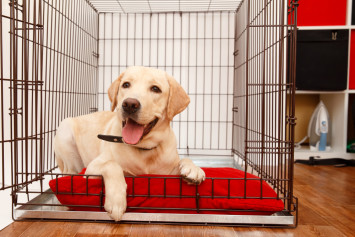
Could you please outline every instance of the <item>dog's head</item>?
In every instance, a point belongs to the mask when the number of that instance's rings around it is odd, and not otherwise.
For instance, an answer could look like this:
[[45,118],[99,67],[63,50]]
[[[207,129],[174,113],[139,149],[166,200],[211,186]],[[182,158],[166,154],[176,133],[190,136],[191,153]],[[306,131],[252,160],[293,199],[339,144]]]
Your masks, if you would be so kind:
[[112,104],[111,111],[117,110],[119,116],[122,121],[122,136],[125,143],[135,145],[147,139],[153,138],[163,134],[160,134],[169,124],[175,115],[181,112],[186,108],[190,101],[189,97],[183,89],[174,78],[170,76],[165,72],[158,69],[143,67],[130,67],[120,75],[118,79],[113,82],[108,91],[109,98]]

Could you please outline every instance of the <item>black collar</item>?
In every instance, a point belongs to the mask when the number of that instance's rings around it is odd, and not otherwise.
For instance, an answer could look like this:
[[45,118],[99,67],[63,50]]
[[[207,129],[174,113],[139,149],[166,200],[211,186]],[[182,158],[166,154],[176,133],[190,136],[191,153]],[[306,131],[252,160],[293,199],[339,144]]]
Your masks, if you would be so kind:
[[105,135],[99,134],[97,137],[102,140],[116,143],[124,143],[122,137],[118,136],[109,135]]
[[[110,142],[119,143],[124,143],[124,142],[121,136],[106,135],[98,134],[98,136],[97,137],[102,140]],[[141,150],[152,150],[156,148],[157,147],[149,148],[144,148],[134,147]]]

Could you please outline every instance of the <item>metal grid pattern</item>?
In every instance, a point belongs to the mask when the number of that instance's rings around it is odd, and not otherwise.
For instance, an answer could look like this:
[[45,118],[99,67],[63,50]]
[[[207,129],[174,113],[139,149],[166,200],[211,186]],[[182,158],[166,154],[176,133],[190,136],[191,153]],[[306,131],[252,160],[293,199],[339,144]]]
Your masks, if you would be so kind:
[[203,12],[226,11],[234,11],[240,5],[241,0],[199,0],[195,1],[185,0],[123,0],[88,0],[93,7],[99,12],[106,12],[113,13],[111,12],[124,13],[139,13],[180,12]]
[[[182,177],[137,176],[125,176],[126,182],[130,184],[131,188],[127,189],[127,198],[162,198],[173,201],[179,198],[194,200],[196,206],[176,207],[146,207],[137,205],[130,205],[126,208],[131,212],[137,209],[144,212],[148,210],[164,211],[169,211],[172,213],[184,213],[184,211],[194,211],[198,213],[207,211],[231,213],[236,212],[251,213],[255,212],[262,213],[268,213],[271,211],[267,211],[244,209],[233,209],[225,207],[208,207],[201,208],[200,203],[208,199],[254,199],[258,200],[263,199],[277,199],[274,197],[266,197],[263,188],[263,181],[258,178],[248,178],[247,180],[254,182],[254,188],[259,189],[250,196],[248,187],[241,192],[238,190],[233,190],[229,188],[222,191],[218,189],[223,185],[226,187],[238,187],[245,182],[245,178],[215,178],[207,177],[204,182],[209,183],[209,189],[206,188],[202,193],[198,185],[192,186],[183,185],[185,182]],[[54,173],[50,173],[51,178],[56,181],[55,188],[40,193],[47,195],[74,195],[75,198],[79,198],[84,195],[91,198],[96,201],[96,205],[90,205],[86,203],[75,203],[67,204],[64,206],[78,210],[96,209],[98,211],[103,211],[105,194],[104,189],[104,182],[99,175],[86,175],[84,174],[70,175],[70,183],[83,182],[85,184],[81,192],[74,191],[74,189],[68,191],[68,187],[60,185],[59,178],[68,177],[68,174]],[[98,183],[94,184],[100,189],[95,191],[89,186],[90,178],[93,177],[97,178]],[[41,205],[52,207],[62,207],[62,203],[57,202],[45,204],[43,202]],[[28,206],[38,205],[38,203],[17,202],[17,205]],[[179,186],[179,189],[172,192],[167,187],[172,186]],[[151,187],[157,183],[161,184],[160,190],[156,190],[156,186]],[[145,187],[144,191],[140,190],[137,192],[134,187]],[[286,197],[278,196],[277,198],[286,201]],[[21,191],[18,193],[26,193]]]
[[295,7],[298,1],[291,1],[291,5],[286,7],[287,2],[281,0],[268,2],[256,0],[245,1],[239,8],[237,16],[238,26],[236,30],[235,53],[235,74],[233,119],[233,152],[240,158],[245,169],[249,166],[261,177],[266,180],[279,192],[289,198],[288,202],[289,208],[292,201],[293,159],[293,146],[294,142],[293,129],[295,122],[294,112],[295,52],[296,28],[295,23]]
[[[28,201],[39,194],[46,195],[47,179],[63,176],[52,171],[56,168],[52,146],[55,129],[64,118],[110,108],[106,92],[111,82],[129,65],[141,65],[161,68],[174,76],[187,91],[191,98],[191,104],[185,112],[177,116],[172,124],[179,143],[179,154],[196,154],[206,156],[232,156],[232,152],[241,161],[245,171],[250,171],[249,167],[259,175],[259,180],[268,182],[277,191],[277,198],[284,200],[285,211],[289,213],[296,210],[293,188],[294,94],[296,22],[295,12],[297,0],[288,1],[282,0],[261,1],[257,0],[232,1],[238,8],[236,12],[213,7],[228,1],[167,1],[163,9],[160,1],[116,1],[112,6],[110,1],[69,0],[13,1],[1,1],[0,43],[1,85],[1,148],[2,160],[1,167],[2,181],[0,189],[12,187],[13,204],[35,205]],[[131,3],[142,6],[141,10],[133,9]],[[49,205],[43,202],[35,204],[41,208]],[[33,184],[39,184],[38,189],[34,188]],[[153,3],[160,5],[152,9]],[[122,6],[115,9],[115,3]],[[143,7],[146,2],[150,8]],[[107,11],[111,13],[97,13]]]
[[56,128],[61,120],[67,117],[89,113],[91,109],[96,107],[97,102],[97,91],[96,87],[98,16],[86,1],[56,1],[52,0],[34,1],[27,0],[19,1],[3,1],[1,3],[0,41],[1,53],[1,121],[1,141],[0,152],[2,161],[0,165],[2,177],[0,189],[12,187],[20,189],[31,183],[42,179],[43,173],[50,171],[56,167],[52,146],[52,143]]
[[174,118],[172,125],[178,141],[179,152],[182,156],[186,154],[211,155],[222,155],[231,156],[232,140],[232,125],[233,67],[234,13],[228,12],[216,12],[212,13],[168,13],[146,14],[119,14],[105,13],[99,15],[100,32],[99,37],[99,110],[110,110],[110,104],[107,98],[107,91],[113,80],[129,66],[138,65],[159,68],[174,76],[177,81],[183,86],[189,95],[191,100],[190,104],[186,110]]

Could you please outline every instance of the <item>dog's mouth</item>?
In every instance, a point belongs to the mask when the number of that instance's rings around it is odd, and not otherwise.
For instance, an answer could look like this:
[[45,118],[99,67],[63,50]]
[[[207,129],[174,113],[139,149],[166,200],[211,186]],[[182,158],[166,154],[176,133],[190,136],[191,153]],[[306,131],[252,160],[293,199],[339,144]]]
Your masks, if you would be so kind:
[[122,135],[124,142],[131,145],[135,145],[146,135],[152,130],[157,123],[158,122],[158,118],[155,119],[151,122],[145,125],[138,124],[137,122],[130,118],[127,118],[126,120],[122,122],[122,127],[123,127],[122,131]]

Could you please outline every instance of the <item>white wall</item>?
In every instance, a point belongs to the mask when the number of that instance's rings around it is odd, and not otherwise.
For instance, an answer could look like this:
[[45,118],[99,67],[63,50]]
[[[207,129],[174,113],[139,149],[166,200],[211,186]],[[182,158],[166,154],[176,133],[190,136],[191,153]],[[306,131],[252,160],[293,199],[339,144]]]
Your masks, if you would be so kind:
[[[39,1],[27,0],[26,21],[30,22],[26,31],[20,30],[23,26],[21,21],[16,21],[18,30],[15,30],[18,50],[16,63],[17,67],[17,77],[10,75],[10,63],[13,59],[11,53],[10,32],[10,1],[4,0],[2,4],[2,32],[1,51],[2,59],[1,102],[0,110],[4,118],[0,117],[0,155],[4,158],[4,162],[0,162],[0,189],[15,183],[11,176],[15,169],[22,174],[18,175],[17,185],[31,180],[43,169],[47,171],[55,166],[52,144],[52,138],[60,121],[69,116],[76,116],[90,112],[90,108],[95,107],[97,99],[96,76],[97,59],[93,53],[97,51],[97,22],[98,16],[85,0],[79,1],[64,0],[58,1]],[[11,200],[8,189],[0,192],[1,223],[0,228],[11,222]],[[18,126],[18,132],[16,136],[10,124],[15,115],[9,116],[15,106],[13,101],[9,101],[15,97],[10,93],[13,82],[9,80],[17,79],[17,107],[21,112],[28,111],[17,116]],[[18,142],[17,157],[12,153],[15,149],[12,141],[15,137],[20,138]],[[21,80],[29,80],[27,94],[23,93],[24,84]],[[16,17],[21,20],[25,16],[19,11]],[[35,84],[43,80],[43,86],[37,86],[35,91]],[[25,0],[18,0],[20,10]],[[20,198],[26,201],[27,195],[22,193]],[[27,47],[26,53],[23,49],[25,40]],[[38,158],[42,155],[43,159],[41,164]],[[19,167],[13,168],[16,160]],[[41,144],[45,146],[43,150],[39,149]],[[23,38],[25,31],[28,39]],[[39,56],[43,49],[43,58]],[[41,25],[43,23],[43,30],[39,30]],[[26,62],[27,68],[27,74],[24,66]],[[25,127],[26,119],[29,126]],[[33,24],[37,26],[35,32]],[[42,89],[42,93],[36,93]],[[85,82],[87,86],[82,86]],[[32,173],[28,175],[23,173]]]
[[107,97],[107,91],[112,81],[116,79],[128,66],[137,65],[159,68],[168,72],[180,83],[190,96],[191,102],[187,109],[175,118],[172,125],[178,141],[179,154],[208,154],[231,155],[232,141],[232,109],[233,103],[234,23],[235,13],[218,13],[197,13],[139,14],[133,14],[103,13],[99,15],[99,110],[110,110],[110,103]]
[[2,229],[11,223],[12,223],[12,219],[11,215],[12,211],[12,205],[10,193],[12,191],[8,190],[4,190],[6,191],[0,191],[0,206],[1,210],[0,215],[0,230]]
[[[2,18],[2,27],[3,43],[2,52],[4,56],[2,72],[3,74],[3,78],[10,78],[10,64],[9,60],[6,60],[10,54],[10,47],[8,47],[10,44],[9,32],[10,28],[10,20]],[[10,143],[0,144],[0,154],[5,154],[5,163],[0,162],[0,174],[4,175],[4,179],[0,178],[0,187],[8,186],[11,185],[11,150]],[[12,222],[11,214],[12,203],[10,194],[12,189],[8,189],[0,192],[0,230]],[[10,138],[10,116],[8,115],[8,111],[10,103],[10,94],[8,89],[10,86],[10,82],[3,81],[3,96],[1,99],[4,106],[5,114],[4,120],[0,119],[0,123],[4,123],[4,131],[1,131],[1,125],[0,128],[0,134],[4,133],[5,135],[4,141]],[[2,14],[8,16],[9,14],[9,8],[8,1],[2,1],[2,8],[3,10]],[[3,148],[3,144],[4,146],[4,151]]]

